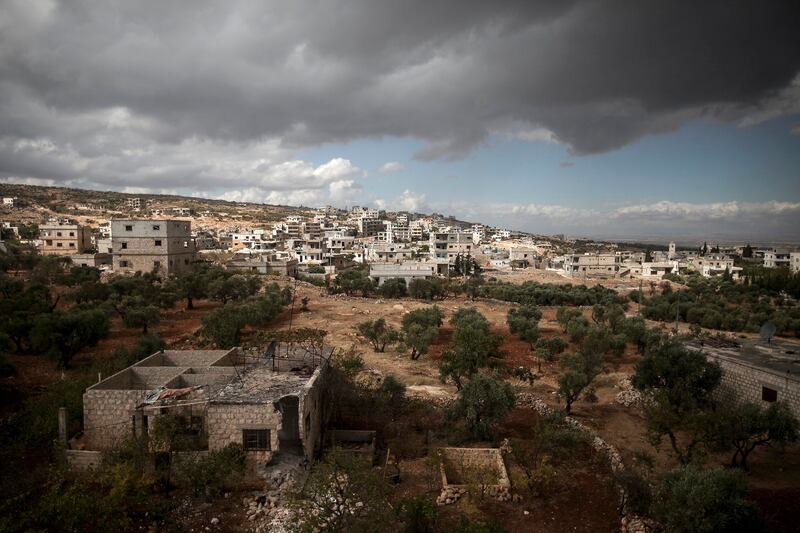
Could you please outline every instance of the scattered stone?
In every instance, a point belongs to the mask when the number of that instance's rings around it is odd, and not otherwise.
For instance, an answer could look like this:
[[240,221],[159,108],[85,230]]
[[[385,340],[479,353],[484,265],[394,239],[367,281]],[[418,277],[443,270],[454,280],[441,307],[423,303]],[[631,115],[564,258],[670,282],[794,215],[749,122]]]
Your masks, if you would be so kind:
[[219,518],[215,517],[214,516],[211,520],[211,524],[214,525],[218,525],[220,521]]

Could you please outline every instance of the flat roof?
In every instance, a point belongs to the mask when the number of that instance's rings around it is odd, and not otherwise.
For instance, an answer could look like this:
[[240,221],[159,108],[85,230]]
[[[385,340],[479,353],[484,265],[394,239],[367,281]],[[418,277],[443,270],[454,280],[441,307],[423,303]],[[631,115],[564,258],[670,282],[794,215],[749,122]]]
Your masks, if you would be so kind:
[[770,344],[763,340],[737,339],[723,345],[706,342],[701,345],[699,341],[692,341],[685,343],[688,348],[701,351],[711,356],[726,359],[787,378],[800,381],[800,343],[774,338]]

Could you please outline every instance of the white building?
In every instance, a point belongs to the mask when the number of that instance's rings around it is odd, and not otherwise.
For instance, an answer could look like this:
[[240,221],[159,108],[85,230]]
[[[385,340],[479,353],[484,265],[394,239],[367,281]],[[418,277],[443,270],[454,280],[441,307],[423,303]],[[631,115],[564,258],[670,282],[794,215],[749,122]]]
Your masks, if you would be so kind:
[[414,279],[424,279],[433,277],[436,265],[432,263],[409,261],[401,263],[376,263],[370,264],[370,277],[376,280],[379,286],[383,284],[388,279],[404,279],[407,285],[411,283]]
[[790,252],[787,250],[771,250],[764,253],[764,267],[768,268],[790,267]]
[[439,273],[446,273],[449,269],[449,265],[454,263],[457,256],[463,256],[472,255],[474,247],[472,231],[452,230],[446,232],[436,231],[431,233],[429,240],[430,255],[432,260],[439,265],[438,270]]
[[800,272],[800,252],[790,252],[790,269],[792,273],[796,273]]

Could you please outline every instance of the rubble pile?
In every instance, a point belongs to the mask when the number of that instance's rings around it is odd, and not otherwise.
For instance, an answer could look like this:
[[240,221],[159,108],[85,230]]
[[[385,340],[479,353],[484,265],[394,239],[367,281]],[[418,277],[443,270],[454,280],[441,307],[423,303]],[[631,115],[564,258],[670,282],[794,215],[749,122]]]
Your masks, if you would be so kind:
[[621,389],[615,398],[616,403],[623,405],[625,407],[637,406],[641,404],[643,397],[641,393],[633,388],[629,378],[625,378],[619,382],[617,386]]
[[246,509],[247,520],[253,523],[253,531],[266,533],[270,532],[281,533],[285,531],[290,518],[290,511],[286,506],[288,499],[288,494],[297,486],[305,472],[300,461],[280,463],[269,467],[265,474],[266,490],[253,492],[251,496],[243,499],[243,504]]
[[456,502],[460,497],[466,493],[465,489],[458,487],[449,486],[443,488],[440,494],[437,498],[436,502],[438,506],[448,505]]

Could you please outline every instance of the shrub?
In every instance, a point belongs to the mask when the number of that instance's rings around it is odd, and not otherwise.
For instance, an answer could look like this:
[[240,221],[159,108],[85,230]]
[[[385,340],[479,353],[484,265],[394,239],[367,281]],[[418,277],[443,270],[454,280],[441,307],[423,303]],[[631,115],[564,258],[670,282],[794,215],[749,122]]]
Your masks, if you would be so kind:
[[218,497],[226,490],[234,488],[245,472],[245,453],[239,444],[229,444],[223,449],[209,452],[206,457],[186,455],[178,456],[175,466],[176,481],[182,486],[193,491],[195,496]]
[[501,380],[497,374],[489,375],[478,373],[472,376],[459,392],[458,398],[448,411],[448,418],[452,420],[464,420],[468,430],[475,439],[489,439],[493,437],[494,426],[506,416],[515,405],[516,398],[512,387],[507,383]]
[[661,478],[657,486],[653,506],[654,517],[669,531],[718,532],[737,532],[742,531],[755,532],[764,530],[764,526],[754,503],[748,500],[746,481],[739,471],[714,469],[704,470],[691,466],[677,468]]
[[404,525],[404,531],[407,533],[433,533],[436,529],[436,521],[438,517],[438,508],[435,503],[427,496],[423,495],[403,498],[395,508],[396,513]]
[[375,320],[362,322],[355,327],[358,333],[372,344],[375,351],[383,353],[387,345],[399,341],[400,337],[399,333],[391,326],[387,326],[384,318],[380,318]]
[[397,279],[390,279],[385,281],[378,289],[380,295],[385,298],[401,298],[406,296],[407,290],[405,279],[399,278]]

